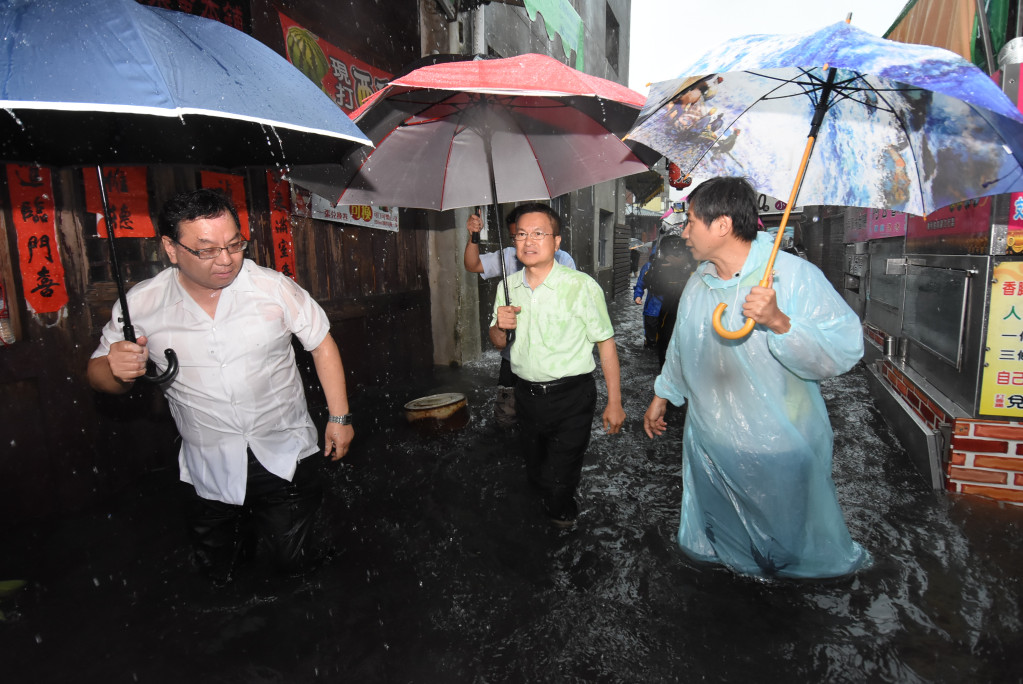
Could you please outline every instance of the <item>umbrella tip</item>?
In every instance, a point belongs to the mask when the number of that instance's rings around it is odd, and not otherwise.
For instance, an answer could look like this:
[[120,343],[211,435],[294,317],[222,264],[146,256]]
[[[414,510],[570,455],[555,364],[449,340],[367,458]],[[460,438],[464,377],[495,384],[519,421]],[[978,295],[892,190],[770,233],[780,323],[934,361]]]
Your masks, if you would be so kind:
[[844,23],[851,24],[851,20],[853,15],[852,12],[849,12],[846,17],[845,21],[846,22]]

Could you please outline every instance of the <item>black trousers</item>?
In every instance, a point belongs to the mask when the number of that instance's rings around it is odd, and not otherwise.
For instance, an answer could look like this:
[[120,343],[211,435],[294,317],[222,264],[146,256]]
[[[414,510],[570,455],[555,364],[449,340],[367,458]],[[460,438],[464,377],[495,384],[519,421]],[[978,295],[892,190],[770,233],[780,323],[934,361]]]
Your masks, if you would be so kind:
[[589,443],[596,402],[596,383],[591,375],[574,384],[543,394],[531,392],[528,383],[521,381],[516,385],[515,397],[520,429],[520,437],[525,459],[528,479],[541,495],[547,514],[554,518],[573,519],[577,511],[574,497],[579,482],[585,453]]
[[321,477],[322,460],[316,453],[301,460],[291,482],[268,472],[249,450],[245,504],[237,505],[202,498],[188,484],[187,513],[189,530],[198,565],[216,581],[230,581],[240,557],[249,550],[267,553],[280,572],[298,572],[311,555],[307,550],[314,519],[322,498],[323,487]]

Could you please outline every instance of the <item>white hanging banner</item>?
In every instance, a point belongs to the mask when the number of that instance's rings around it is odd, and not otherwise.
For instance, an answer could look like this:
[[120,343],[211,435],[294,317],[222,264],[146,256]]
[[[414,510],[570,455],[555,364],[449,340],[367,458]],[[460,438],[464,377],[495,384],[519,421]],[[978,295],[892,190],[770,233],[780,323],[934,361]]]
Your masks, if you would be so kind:
[[314,193],[309,192],[292,184],[293,196],[293,213],[308,217],[363,227],[397,232],[399,228],[399,214],[398,207],[363,205],[332,205],[330,201]]

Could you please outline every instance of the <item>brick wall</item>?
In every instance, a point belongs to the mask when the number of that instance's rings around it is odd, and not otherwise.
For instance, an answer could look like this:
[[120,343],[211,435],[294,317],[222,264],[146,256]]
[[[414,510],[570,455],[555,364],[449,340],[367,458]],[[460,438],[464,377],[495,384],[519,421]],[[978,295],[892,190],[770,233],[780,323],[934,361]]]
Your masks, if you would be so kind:
[[[981,496],[1011,504],[1023,506],[1023,423],[1018,422],[975,419],[952,418],[892,363],[890,359],[883,358],[881,368],[881,375],[885,382],[902,396],[916,414],[929,428],[937,430],[939,425],[952,425],[952,442],[944,475],[945,487],[950,492]],[[876,330],[864,325],[864,333],[873,340]]]
[[949,467],[946,476],[946,488],[953,492],[978,495],[1023,506],[1023,423],[965,419],[957,419],[954,424]]
[[938,430],[940,425],[952,423],[950,416],[894,365],[890,359],[886,357],[882,362],[881,375],[886,382],[902,396],[921,420],[932,430]]

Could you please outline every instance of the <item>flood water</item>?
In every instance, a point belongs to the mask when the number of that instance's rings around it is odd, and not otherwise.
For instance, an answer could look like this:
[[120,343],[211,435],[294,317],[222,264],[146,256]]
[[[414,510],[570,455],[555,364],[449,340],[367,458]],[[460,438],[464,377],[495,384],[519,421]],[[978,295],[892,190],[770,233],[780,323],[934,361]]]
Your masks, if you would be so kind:
[[[363,391],[352,399],[358,422],[356,444],[342,465],[326,469],[330,489],[316,537],[329,554],[321,567],[300,579],[269,579],[255,566],[226,589],[214,590],[190,570],[173,466],[148,477],[136,489],[94,511],[47,524],[3,532],[4,574],[30,583],[15,599],[0,604],[0,678],[8,682],[187,682],[242,683],[299,682],[1023,682],[1023,655],[1020,650],[1023,549],[1023,510],[931,491],[872,405],[862,366],[823,385],[836,434],[835,480],[852,535],[871,552],[875,564],[852,577],[824,582],[754,580],[686,561],[675,545],[681,490],[679,415],[664,438],[650,442],[640,428],[656,368],[656,352],[642,349],[642,309],[624,298],[613,306],[628,421],[622,436],[594,435],[581,485],[579,525],[569,532],[550,527],[531,500],[513,436],[495,431],[490,413],[498,360],[495,352],[460,370],[445,369],[419,382]],[[447,435],[420,435],[406,426],[400,407],[412,398],[448,390],[467,394],[472,420],[466,428]]]

